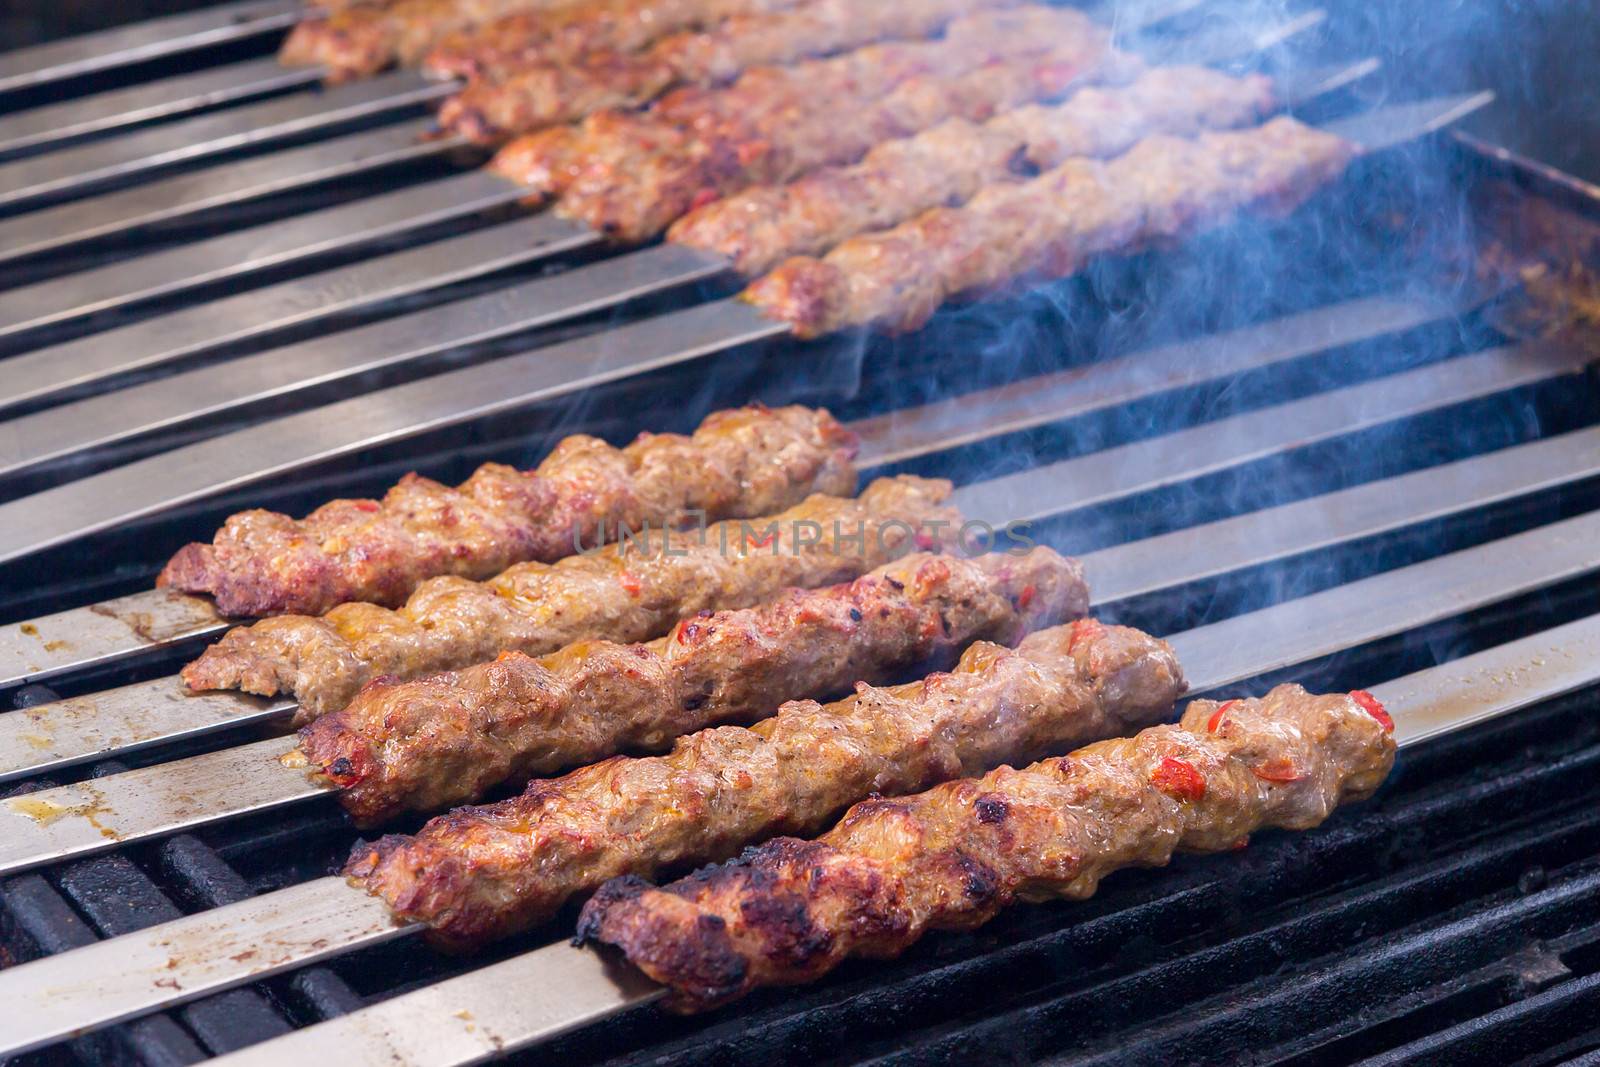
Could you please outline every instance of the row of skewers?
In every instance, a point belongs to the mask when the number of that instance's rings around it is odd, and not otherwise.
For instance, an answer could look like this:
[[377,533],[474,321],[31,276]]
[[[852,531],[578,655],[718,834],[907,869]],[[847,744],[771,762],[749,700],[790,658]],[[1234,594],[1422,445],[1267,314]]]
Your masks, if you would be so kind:
[[[436,817],[417,832],[357,846],[344,873],[444,946],[467,949],[548,922],[567,902],[590,894],[579,936],[617,945],[689,1010],[715,1006],[761,985],[810,980],[850,956],[895,954],[929,929],[977,925],[1014,899],[1087,896],[1116,867],[1164,863],[1174,849],[1223,850],[1265,826],[1306,828],[1378,787],[1393,760],[1392,722],[1368,695],[1315,697],[1288,685],[1259,700],[1194,703],[1178,725],[1164,726],[1186,686],[1173,649],[1153,636],[1088,619],[1089,590],[1078,562],[1020,540],[971,556],[946,483],[909,476],[879,479],[854,497],[853,439],[823,411],[751,408],[714,415],[692,436],[646,436],[623,449],[572,437],[534,473],[489,465],[456,490],[410,476],[380,501],[334,501],[301,521],[257,511],[235,516],[211,544],[186,547],[165,573],[168,583],[246,592],[260,603],[313,605],[325,614],[278,615],[232,631],[184,672],[191,687],[235,686],[297,695],[302,727],[293,762],[332,787],[361,826],[409,811],[435,812],[522,785],[520,795]],[[726,858],[773,837],[741,858],[657,890],[642,879]],[[719,521],[635,533],[656,506]],[[399,611],[347,599],[374,591]],[[933,669],[920,681],[879,687]]]
[[1024,3],[927,0],[891,5],[853,5],[830,0],[615,0],[594,6],[400,3],[355,6],[298,26],[283,50],[285,62],[322,62],[349,74],[400,60],[471,79],[439,112],[445,129],[500,148],[488,167],[527,189],[527,199],[630,245],[659,238],[722,256],[751,282],[742,297],[805,338],[857,326],[916,329],[944,302],[1074,273],[1095,255],[1124,254],[1224,221],[1241,208],[1291,209],[1343,170],[1354,147],[1285,117],[1254,126],[1282,105],[1271,79],[1186,66],[1155,68],[1113,45],[1110,32],[1080,11]]

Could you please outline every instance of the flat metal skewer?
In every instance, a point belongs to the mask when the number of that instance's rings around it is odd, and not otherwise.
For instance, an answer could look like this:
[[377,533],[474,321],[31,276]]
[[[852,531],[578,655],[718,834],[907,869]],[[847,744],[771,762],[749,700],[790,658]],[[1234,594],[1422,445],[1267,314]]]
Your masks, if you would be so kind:
[[0,263],[33,256],[88,240],[114,235],[139,227],[405,161],[421,159],[465,146],[460,138],[430,138],[431,120],[417,119],[278,151],[272,154],[140,184],[88,200],[75,201],[0,220]]
[[[665,991],[633,968],[608,955],[558,942],[215,1059],[216,1067],[269,1067],[319,1056],[336,1047],[344,1067],[383,1067],[400,1062],[416,1067],[460,1067],[522,1051],[658,998]],[[1600,617],[1590,617],[1372,687],[1396,720],[1396,738],[1403,749],[1574,693],[1600,683]]]
[[222,152],[262,144],[434,101],[449,93],[451,85],[429,80],[413,72],[396,72],[370,79],[293,94],[146,129],[0,165],[0,208],[13,209],[35,200],[65,196],[102,182],[129,177]]
[[209,599],[154,589],[0,627],[0,687],[44,680],[66,673],[107,666],[138,655],[193,643],[222,633],[229,625]]
[[327,71],[317,67],[288,68],[272,56],[226,65],[0,116],[0,154],[40,148],[90,134],[178,115],[316,83]]
[[243,341],[340,312],[348,312],[597,243],[599,235],[546,213],[517,219],[223,298],[8,358],[0,382],[0,410],[145,368],[194,356],[221,345]]
[[[1363,429],[1541,380],[1582,366],[1582,356],[1495,350],[1400,374],[958,489],[951,502],[968,520],[988,522],[992,528],[1079,511]],[[189,829],[263,807],[315,797],[329,790],[328,783],[276,762],[287,749],[276,739],[29,795],[50,817],[8,826],[0,813],[0,875],[153,836]],[[289,701],[267,702],[226,691],[185,697],[177,678],[167,678],[0,716],[0,781],[273,715],[293,707]],[[1184,532],[1181,567],[1160,569],[1181,586],[1209,568],[1237,569],[1255,562],[1252,536],[1221,542],[1193,529]],[[1576,441],[1576,452],[1550,447],[1553,457],[1536,452],[1529,462],[1578,460],[1560,476],[1572,481],[1593,473],[1600,462],[1600,430]],[[1478,477],[1509,476],[1501,491],[1516,495],[1521,464],[1502,462]],[[1397,500],[1383,510],[1388,524],[1410,525],[1409,512],[1411,500]],[[1090,569],[1117,566],[1117,548],[1085,562]],[[1468,507],[1494,495],[1475,485],[1463,495]],[[1319,535],[1296,524],[1294,537],[1310,542]],[[1115,586],[1095,592],[1097,604],[1118,594]],[[174,807],[172,790],[181,790],[182,803]],[[1385,494],[1388,486],[1367,489],[1368,494]]]
[[147,20],[120,27],[14,51],[0,53],[0,93],[36,86],[285,29],[301,20],[310,9],[298,0],[247,0],[208,7],[194,12]]
[[[666,243],[631,256],[623,256],[448,304],[233,360],[0,422],[0,477],[92,447],[107,444],[356,375],[415,362],[432,355],[551,324],[718,275],[728,266],[722,257]],[[550,216],[549,221],[577,236],[588,231]]]
[[[300,966],[420,931],[422,926],[397,920],[380,900],[341,878],[325,878],[0,971],[0,1001],[14,1007],[0,1022],[0,1055],[15,1054]],[[1374,641],[1600,567],[1591,550],[1600,527],[1598,512],[1380,575],[1171,637],[1197,693]],[[1566,669],[1530,673],[1530,694],[1503,701],[1508,707],[1521,707],[1553,687],[1581,688],[1600,676],[1600,656],[1566,659]],[[1485,692],[1478,669],[1467,668],[1470,692]],[[1433,712],[1419,737],[1438,733],[1441,712]],[[107,818],[103,797],[85,794],[85,802]],[[1474,703],[1463,721],[1480,722],[1487,713]],[[1412,689],[1393,687],[1380,694],[1397,696]],[[4,802],[11,809],[31,798],[26,796]],[[1598,638],[1591,630],[1583,629],[1584,643]],[[1468,699],[1452,692],[1451,702]]]
[[1385,424],[1580,372],[1589,358],[1583,353],[1533,344],[1492,349],[1162,435],[975,484],[958,491],[965,515],[997,526],[1010,521],[1033,521],[1055,511],[1050,493],[1040,497],[1038,483],[1043,478],[1069,487],[1076,507],[1084,507],[1170,486]]
[[436,376],[254,426],[69,483],[0,506],[0,561],[13,559],[192,500],[358,450],[527,405],[551,397],[784,335],[789,329],[741,303],[723,300],[477,366]]
[[114,309],[317,255],[350,248],[399,233],[515,204],[524,194],[516,185],[484,172],[471,172],[249,228],[217,237],[0,293],[0,337],[11,336],[98,312]]

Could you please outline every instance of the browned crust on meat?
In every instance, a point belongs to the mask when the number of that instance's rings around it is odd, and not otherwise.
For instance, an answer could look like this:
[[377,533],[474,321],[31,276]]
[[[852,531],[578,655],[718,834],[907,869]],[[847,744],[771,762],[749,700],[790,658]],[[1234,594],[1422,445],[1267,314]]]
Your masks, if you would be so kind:
[[299,748],[342,791],[340,801],[357,822],[368,826],[406,810],[433,811],[480,799],[489,788],[605,758],[619,751],[659,751],[677,736],[715,724],[756,722],[789,699],[837,696],[857,681],[888,682],[910,670],[948,667],[959,650],[974,640],[1015,641],[1025,632],[1084,614],[1089,603],[1080,565],[1042,547],[1021,556],[994,555],[971,559],[916,553],[854,581],[818,590],[791,590],[756,608],[696,615],[653,643],[628,646],[605,641],[583,641],[540,659],[510,652],[491,663],[410,682],[369,685],[346,707],[303,728]]
[[[895,227],[847,239],[819,260],[845,279],[827,289],[828,305],[805,304],[803,324],[808,335],[873,324],[893,332],[918,329],[949,299],[982,294],[1030,280],[1069,275],[1100,253],[1135,251],[1148,244],[1179,239],[1201,227],[1222,225],[1242,208],[1282,212],[1293,208],[1343,171],[1354,149],[1339,139],[1283,116],[1255,129],[1202,134],[1192,141],[1156,133],[1108,164],[1076,158],[1027,182],[987,186],[961,208],[935,208]],[[747,298],[785,321],[797,313],[783,301],[785,285],[760,279],[747,291]],[[817,269],[790,260],[777,269],[787,276]]]
[[442,38],[423,60],[424,69],[431,73],[450,77],[496,77],[509,75],[533,63],[569,59],[589,52],[608,50],[623,53],[638,51],[663,36],[680,31],[711,26],[725,18],[776,11],[796,6],[803,0],[588,0],[584,3],[510,15]]
[[1109,734],[1166,717],[1184,685],[1171,648],[1146,634],[1082,621],[1032,634],[1014,650],[983,642],[969,648],[954,671],[886,690],[859,684],[856,696],[824,706],[812,701],[794,701],[754,727],[723,726],[683,737],[668,756],[637,759],[613,758],[553,780],[537,780],[519,798],[435,818],[416,836],[386,838],[373,847],[357,849],[346,873],[386,900],[403,917],[431,924],[433,939],[449,947],[466,947],[543,922],[567,900],[618,874],[642,875],[734,854],[741,846],[774,833],[812,833],[849,804],[873,792],[906,793],[1010,759]]
[[728,1002],[759,986],[812,981],[851,956],[896,956],[929,930],[975,928],[1014,901],[1089,897],[1106,874],[1127,866],[1163,866],[1176,849],[1211,853],[1242,846],[1248,835],[1263,828],[1308,829],[1320,824],[1337,806],[1370,796],[1390,771],[1396,750],[1391,728],[1347,695],[1313,696],[1297,686],[1281,686],[1259,700],[1192,703],[1179,724],[1150,728],[1133,737],[1106,741],[1017,771],[1005,766],[981,778],[951,782],[914,797],[858,803],[818,842],[776,839],[658,890],[632,879],[601,888],[584,909],[577,937],[616,945],[647,974],[670,987],[673,1008],[698,1011]]
[[829,310],[844,304],[850,280],[842,270],[822,259],[801,256],[791,258],[747,286],[739,295],[739,299],[751,304],[768,317],[791,324],[796,337],[814,339],[834,329]]
[[711,519],[760,515],[791,506],[814,492],[845,494],[854,487],[855,438],[825,411],[794,407],[775,410],[754,406],[712,413],[691,436],[645,434],[621,450],[586,434],[565,438],[538,468],[529,472],[489,463],[455,489],[411,473],[380,501],[340,500],[324,505],[303,520],[260,510],[233,515],[211,543],[190,544],[173,556],[157,584],[211,597],[226,615],[320,614],[345,601],[398,605],[424,581],[443,574],[483,579],[521,561],[552,561],[574,553],[575,544],[593,544],[597,532],[702,510]]
[[378,73],[394,61],[398,37],[388,13],[381,8],[354,7],[333,13],[327,18],[302,21],[291,30],[279,52],[279,61],[288,66],[327,66],[330,70],[329,81],[337,82]]
[[699,611],[750,607],[789,587],[815,587],[850,580],[918,547],[930,547],[959,526],[960,515],[945,504],[950,483],[903,476],[875,481],[855,500],[818,494],[785,511],[754,520],[730,520],[691,532],[663,530],[657,519],[641,536],[618,535],[622,543],[584,551],[551,564],[525,561],[480,584],[452,575],[424,581],[400,609],[392,611],[369,603],[346,603],[319,617],[282,615],[232,630],[181,673],[190,689],[240,688],[263,695],[291,693],[300,701],[300,722],[346,705],[366,683],[378,678],[412,678],[489,661],[505,650],[541,656],[578,640],[602,636],[628,643],[658,637],[680,619]]
[[[1199,67],[1156,68],[1119,87],[1081,89],[1064,103],[1004,109],[1018,102],[1045,97],[1085,72],[1078,61],[1067,77],[1039,81],[1036,72],[1013,64],[997,63],[954,82],[939,82],[939,90],[949,92],[961,117],[947,119],[913,136],[882,141],[857,164],[821,168],[785,185],[765,184],[726,196],[685,214],[667,232],[668,240],[728,256],[738,271],[749,276],[776,268],[787,257],[820,254],[849,237],[897,224],[935,207],[964,203],[986,185],[1017,179],[1024,163],[1053,168],[1073,156],[1108,157],[1127,150],[1150,132],[1190,135],[1205,129],[1223,129],[1254,122],[1272,106],[1271,81],[1257,74],[1238,78]],[[909,95],[904,86],[879,106],[886,115],[916,114],[916,120],[889,122],[896,129],[916,126],[953,108],[934,104],[923,91],[914,110],[893,97]],[[878,129],[868,108],[837,117],[835,125],[857,122]],[[989,105],[1002,113],[986,123],[974,122]]]
[[[604,145],[597,152],[602,160],[628,158],[628,166],[605,166],[598,181],[574,181],[555,210],[623,241],[636,242],[653,237],[700,204],[757,183],[786,181],[816,168],[853,161],[886,140],[933,126],[949,118],[986,119],[997,109],[1056,94],[1074,77],[1097,77],[1123,73],[1102,32],[1086,24],[1040,52],[1038,42],[1026,37],[975,51],[951,51],[949,45],[889,45],[814,64],[810,76],[763,79],[753,70],[728,90],[705,95],[692,104],[680,100],[656,110],[655,122],[689,124],[692,134],[678,141],[659,137],[657,147]],[[836,104],[824,110],[813,105],[819,94]]]
[[[966,16],[955,41],[922,45],[920,50],[933,55],[978,47],[1018,49],[1018,31],[1027,26],[1076,27],[1084,19],[1038,7],[1021,7],[1032,19],[1001,20],[979,10],[985,7],[1010,7],[1016,0],[903,0],[894,4],[861,4],[854,0],[812,0],[793,9],[735,17],[707,30],[665,36],[642,51],[632,50],[640,35],[628,36],[577,55],[559,52],[477,79],[440,111],[443,126],[487,143],[557,123],[573,121],[606,107],[627,108],[647,103],[675,85],[710,86],[729,82],[747,68],[792,63],[803,58],[896,38],[918,38],[934,32],[957,16]],[[826,93],[820,85],[810,99]]]

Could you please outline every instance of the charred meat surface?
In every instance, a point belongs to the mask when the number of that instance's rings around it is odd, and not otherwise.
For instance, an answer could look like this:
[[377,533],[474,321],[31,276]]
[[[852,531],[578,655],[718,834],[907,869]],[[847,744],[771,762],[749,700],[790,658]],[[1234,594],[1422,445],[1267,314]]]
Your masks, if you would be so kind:
[[1063,105],[1018,107],[981,124],[965,118],[951,119],[911,137],[887,140],[872,149],[858,165],[820,169],[788,184],[765,184],[716,200],[685,215],[668,230],[668,240],[728,256],[740,272],[751,276],[773,268],[786,257],[821,253],[856,234],[893,226],[931,208],[964,203],[986,185],[1018,178],[1021,163],[1052,168],[1075,156],[1111,157],[1127,150],[1152,132],[1188,136],[1205,129],[1223,129],[1254,123],[1274,106],[1270,79],[1257,75],[1234,77],[1200,67],[1153,68],[1123,87],[1079,89]]
[[[858,91],[856,74],[831,60],[817,65],[816,77],[771,90],[749,84],[750,77],[727,89],[672,103],[677,118],[666,118],[666,107],[640,114],[601,111],[576,128],[561,128],[513,142],[495,158],[494,169],[528,187],[531,200],[560,194],[555,210],[625,242],[650,239],[697,206],[759,183],[785,182],[815,168],[850,162],[887,141],[929,129],[953,118],[977,122],[1024,103],[1059,97],[1075,84],[1093,80],[1120,81],[1138,72],[1139,63],[1106,48],[1100,31],[1092,29],[1074,41],[1070,35],[1046,52],[1034,51],[994,59],[953,75],[915,73],[879,94],[880,64],[868,63],[870,91]],[[822,93],[816,85],[839,76],[846,85],[837,92]],[[814,95],[832,96],[837,108],[816,108]]]
[[821,258],[793,257],[746,289],[742,297],[809,338],[854,326],[878,325],[893,331],[916,330],[951,297],[979,295],[1024,279],[1068,276],[1097,254],[1127,252],[1222,222],[1243,207],[1287,212],[1341,173],[1354,152],[1346,142],[1283,116],[1254,129],[1202,134],[1193,140],[1155,134],[1109,163],[1076,158],[1032,180],[987,186],[962,207],[933,209],[895,228],[850,238]]
[[864,800],[818,841],[777,838],[734,860],[657,889],[632,876],[608,883],[585,906],[578,937],[619,946],[644,973],[669,986],[672,1007],[700,1011],[732,1000],[757,987],[813,981],[850,956],[896,956],[930,930],[975,928],[1015,901],[1088,898],[1105,875],[1124,867],[1165,865],[1175,851],[1216,852],[1243,847],[1251,833],[1268,828],[1303,830],[1318,826],[1337,806],[1369,797],[1389,774],[1396,749],[1388,716],[1369,694],[1313,696],[1298,686],[1284,684],[1258,700],[1192,702],[1179,723],[1100,743],[1019,770],[1004,766],[981,778],[950,782],[913,798]]
[[454,34],[515,13],[565,7],[575,0],[399,0],[381,5],[343,5],[324,18],[301,21],[289,34],[279,52],[279,61],[288,66],[327,66],[331,81],[341,81],[374,74],[397,62],[412,64],[419,62],[432,47]]
[[756,133],[744,121],[723,123],[714,134],[690,139],[685,150],[658,152],[636,163],[626,174],[604,182],[590,181],[584,172],[555,206],[557,214],[582,221],[618,240],[636,242],[656,236],[698,204],[737,192],[756,182],[785,182],[817,168],[856,160],[874,147],[954,118],[976,122],[1021,103],[1056,97],[1077,81],[1114,77],[1125,68],[1112,53],[1061,50],[1043,56],[1036,54],[997,60],[955,77],[920,76],[905,81],[883,97],[868,101],[845,101],[842,111],[788,110],[765,117]]
[[912,670],[949,667],[962,648],[977,639],[1012,644],[1027,632],[1085,614],[1089,597],[1079,564],[1041,546],[1021,555],[992,554],[972,559],[918,553],[849,583],[818,590],[790,590],[757,608],[701,614],[679,623],[670,634],[644,646],[598,640],[581,642],[539,659],[508,652],[492,663],[409,682],[369,684],[348,707],[314,721],[301,731],[300,750],[343,790],[339,799],[359,823],[370,825],[406,810],[435,811],[478,800],[492,787],[589,763],[623,751],[661,750],[675,737],[716,724],[756,722],[790,699],[841,695],[856,681],[890,682]]
[[[790,63],[803,58],[858,47],[874,41],[925,37],[938,31],[948,22],[980,8],[1013,5],[1017,0],[905,0],[892,4],[861,4],[855,0],[813,0],[787,11],[734,18],[708,31],[667,36],[642,52],[603,50],[533,63],[497,78],[478,78],[442,106],[439,119],[446,128],[485,144],[513,135],[579,119],[602,108],[625,108],[645,104],[675,85],[708,86],[729,82],[749,67]],[[937,51],[945,46],[936,43],[923,49]],[[1054,23],[1074,21],[1055,16]]]
[[730,520],[694,531],[652,529],[638,537],[551,563],[524,562],[481,584],[450,575],[425,581],[398,611],[363,603],[345,603],[321,617],[279,616],[232,630],[181,673],[191,690],[235,688],[263,695],[290,693],[300,702],[300,722],[347,705],[363,685],[377,678],[408,679],[488,661],[506,650],[541,656],[579,640],[602,636],[627,643],[655,638],[698,611],[750,607],[789,587],[816,587],[850,580],[918,547],[929,547],[961,526],[960,515],[944,503],[952,490],[948,482],[905,476],[876,480],[856,499],[816,494],[787,511],[753,520]]
[[444,77],[499,78],[511,76],[530,65],[578,57],[584,53],[602,51],[624,54],[638,51],[657,40],[675,32],[707,28],[731,17],[767,14],[799,6],[804,0],[589,0],[585,3],[522,12],[446,36],[424,57],[423,68],[430,73]]
[[794,701],[751,729],[727,725],[681,738],[668,756],[640,759],[614,758],[553,780],[535,781],[521,797],[436,818],[414,836],[391,836],[356,851],[346,872],[389,903],[400,917],[427,922],[439,943],[463,948],[546,921],[565,901],[619,874],[641,875],[734,854],[740,847],[775,833],[813,833],[850,804],[872,794],[901,794],[998,765],[1166,718],[1184,687],[1180,667],[1166,643],[1133,630],[1081,621],[1032,634],[1014,650],[984,642],[969,648],[954,671],[886,690],[860,684],[855,696],[830,704]]
[[196,543],[179,550],[157,583],[214,597],[219,610],[227,615],[322,614],[340,603],[360,601],[397,606],[426,579],[446,574],[480,580],[526,560],[549,562],[573,554],[576,544],[592,544],[602,529],[632,528],[697,511],[712,519],[758,516],[792,506],[814,492],[843,495],[853,491],[855,440],[828,412],[797,407],[774,410],[755,406],[711,414],[692,435],[643,435],[621,450],[588,435],[568,436],[537,469],[527,473],[501,464],[487,464],[456,489],[411,474],[381,500],[340,500],[325,505],[303,520],[257,509],[232,516],[210,544]]

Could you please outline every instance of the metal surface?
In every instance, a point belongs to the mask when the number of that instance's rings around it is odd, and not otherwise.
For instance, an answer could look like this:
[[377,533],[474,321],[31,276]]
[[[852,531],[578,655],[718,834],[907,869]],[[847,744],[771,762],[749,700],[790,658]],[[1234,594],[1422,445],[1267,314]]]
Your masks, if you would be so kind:
[[1269,50],[1300,34],[1309,32],[1327,21],[1327,12],[1319,7],[1291,17],[1264,29],[1249,24],[1250,20],[1237,20],[1199,36],[1180,40],[1173,40],[1161,37],[1139,39],[1138,50],[1143,58],[1154,64],[1170,64],[1184,62],[1219,62],[1255,52]]
[[[370,896],[337,879],[324,879],[0,972],[0,1000],[19,1008],[0,1024],[0,1055],[37,1047],[60,1038],[247,982],[264,974],[351,950],[396,932]],[[1170,637],[1195,691],[1203,691],[1388,636],[1600,566],[1590,552],[1574,565],[1574,548],[1592,546],[1600,532],[1600,512]],[[97,810],[107,806],[102,779],[67,797]],[[1485,713],[1466,697],[1454,703],[1466,721],[1478,721]],[[1445,578],[1465,571],[1479,577],[1454,594]],[[302,912],[290,939],[279,936],[284,915]],[[38,846],[4,846],[13,856]],[[1600,673],[1600,662],[1589,660],[1589,677]],[[250,950],[230,957],[229,947],[248,945]],[[50,793],[5,801],[8,807]],[[53,799],[43,816],[53,816],[60,800]],[[1522,565],[1502,566],[1510,556]]]
[[247,0],[205,8],[199,11],[142,21],[121,27],[0,54],[0,92],[8,92],[283,29],[299,21],[307,9],[300,0]]
[[596,238],[589,230],[566,225],[546,214],[512,221],[225,298],[8,358],[0,382],[0,409],[147,367],[191,356],[223,344],[237,342],[339,312],[350,311],[429,288],[446,285],[592,243]]
[[1595,684],[1600,678],[1600,616],[1592,616],[1373,687],[1370,691],[1391,711],[1396,723],[1395,737],[1402,747],[1415,745],[1478,723],[1567,695]]
[[[666,243],[653,248],[460,301],[186,373],[0,423],[0,474],[201,417],[381,368],[394,367],[461,346],[478,343],[574,317],[721,273],[729,265],[723,257]],[[551,215],[543,217],[552,230],[567,237],[548,244],[552,252],[600,238],[591,231]]]
[[289,68],[282,65],[274,56],[231,64],[0,116],[0,153],[38,147],[121,126],[150,121],[316,82],[326,72],[316,67]]
[[1369,151],[1379,151],[1430,134],[1453,124],[1494,101],[1495,93],[1488,91],[1431,98],[1408,104],[1394,104],[1347,119],[1325,123],[1322,128]]
[[[214,1061],[227,1067],[264,1067],[307,1059],[338,1048],[341,1065],[368,1067],[402,1063],[415,1067],[463,1067],[525,1049],[652,999],[662,991],[636,971],[598,952],[557,943],[253,1046]],[[1406,747],[1594,685],[1600,678],[1600,617],[1591,617],[1371,688],[1395,718],[1397,740]]]
[[1116,407],[1164,392],[1278,364],[1464,315],[1488,295],[1478,292],[1456,302],[1384,297],[1362,298],[1237,329],[960,396],[908,412],[895,411],[854,422],[852,427],[861,439],[860,463],[864,467],[896,463],[982,440]]
[[472,172],[238,231],[226,235],[5,292],[0,295],[0,336],[6,336],[234,277],[309,256],[339,250],[410,230],[514,203],[522,193],[518,187],[484,172]]
[[337,878],[323,878],[236,904],[215,909],[0,972],[0,994],[8,1008],[0,1016],[0,1056],[33,1048],[145,1013],[163,1003],[181,1003],[218,989],[257,979],[334,954],[395,939],[418,929],[398,924],[381,901]]
[[342,85],[298,93],[143,130],[0,165],[0,207],[11,208],[42,197],[64,195],[99,182],[132,175],[221,152],[264,143],[391,111],[434,101],[451,92],[451,84],[431,81],[413,72],[396,72]]
[[72,856],[87,855],[227,818],[270,809],[320,795],[332,787],[314,783],[305,771],[279,762],[295,751],[295,737],[281,737],[0,800],[0,872],[11,873]]
[[1571,349],[1526,345],[1492,349],[1284,404],[1202,424],[1184,430],[966,486],[957,491],[953,500],[969,519],[982,520],[997,527],[1146,492],[1386,423],[1579,371],[1588,357]]
[[482,1063],[548,1040],[659,998],[665,991],[632,967],[600,953],[559,942],[478,970],[407,993],[316,1026],[308,1027],[211,1061],[218,1067],[269,1067],[326,1055],[329,1048],[338,1048],[339,1067],[426,1067]]
[[1283,76],[1274,79],[1274,95],[1280,107],[1292,109],[1324,95],[1339,91],[1378,71],[1381,67],[1381,61],[1375,58],[1365,58],[1351,63],[1303,70],[1294,70]]
[[220,633],[227,625],[217,614],[209,600],[160,590],[153,590],[0,627],[0,687],[47,679],[63,673],[113,663],[122,659]]
[[460,139],[427,139],[432,121],[421,119],[402,123],[138,185],[88,200],[71,202],[0,221],[0,262],[35,255],[71,244],[178,217],[377,167],[437,154],[463,145]]
[[1275,507],[1096,551],[1082,557],[1097,603],[1118,601],[1386,533],[1439,518],[1464,513],[1600,475],[1600,427],[1595,427]]
[[1374,576],[1222,622],[1190,630],[1169,639],[1185,665],[1193,692],[1202,692],[1387,637],[1600,570],[1600,512],[1595,512]]
[[[295,706],[293,700],[271,700],[230,691],[189,694],[175,676],[161,678],[0,714],[0,783],[55,771],[114,753],[123,754],[160,742],[175,741],[250,723],[286,718]],[[232,805],[235,795],[228,780],[201,777],[202,764],[181,763],[181,774],[192,774],[191,790],[221,789],[220,801]],[[185,805],[201,802],[201,792],[186,794]],[[229,757],[218,761],[232,769]]]
[[719,301],[504,359],[383,390],[217,437],[0,505],[0,560],[13,559],[180,504],[337,456],[588,388],[597,384],[721,352],[788,332],[786,326],[764,318],[744,303]]

